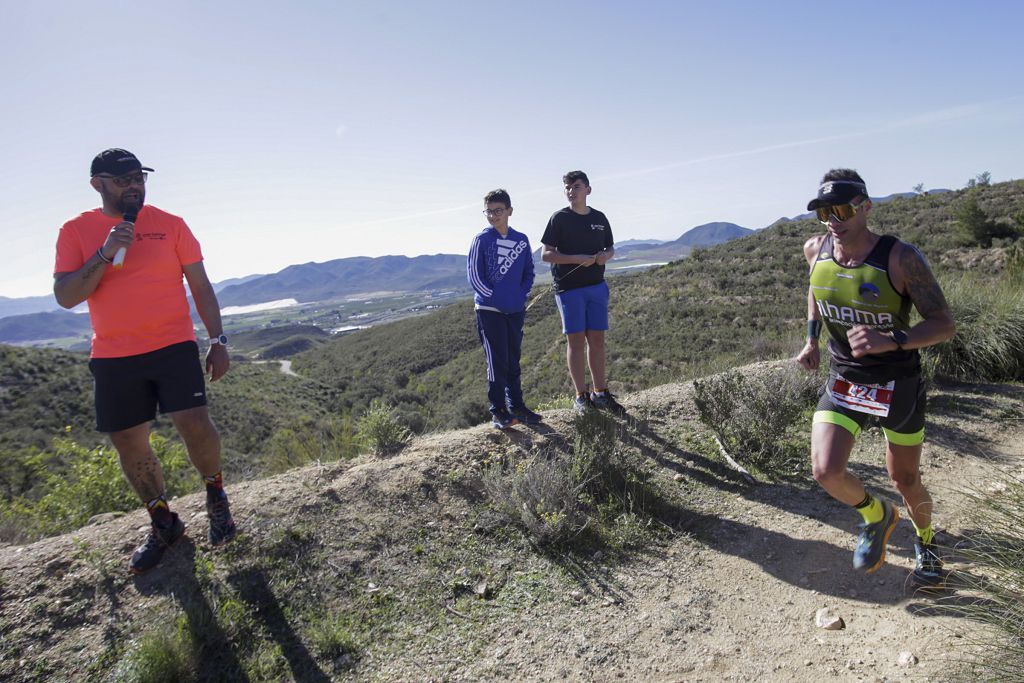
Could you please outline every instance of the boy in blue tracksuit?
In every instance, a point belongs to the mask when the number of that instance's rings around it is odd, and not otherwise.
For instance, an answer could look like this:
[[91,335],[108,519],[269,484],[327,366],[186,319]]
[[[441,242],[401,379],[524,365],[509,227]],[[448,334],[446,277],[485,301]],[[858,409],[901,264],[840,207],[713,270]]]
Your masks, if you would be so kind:
[[526,301],[534,280],[533,256],[527,236],[510,228],[508,222],[513,210],[509,195],[503,188],[488,192],[484,199],[485,207],[484,213],[490,225],[475,237],[470,248],[467,264],[467,276],[474,293],[477,327],[487,363],[488,393],[493,426],[503,430],[519,422],[530,424],[540,423],[542,417],[525,407],[520,380],[520,359]]

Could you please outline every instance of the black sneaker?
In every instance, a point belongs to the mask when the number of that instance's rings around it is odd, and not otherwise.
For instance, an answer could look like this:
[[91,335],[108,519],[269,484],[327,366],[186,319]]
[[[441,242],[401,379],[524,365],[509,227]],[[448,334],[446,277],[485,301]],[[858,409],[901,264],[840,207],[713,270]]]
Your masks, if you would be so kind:
[[618,403],[610,391],[606,391],[602,394],[592,393],[590,397],[592,405],[596,408],[608,411],[616,415],[622,416],[626,414],[625,408]]
[[912,575],[915,582],[922,587],[937,588],[943,587],[945,583],[945,574],[942,561],[937,555],[934,544],[925,544],[917,537],[915,544],[916,565]]
[[129,566],[130,574],[142,574],[156,567],[160,562],[166,550],[181,538],[185,531],[185,526],[176,513],[172,513],[172,522],[169,528],[165,528],[152,524],[146,541],[134,551]]
[[509,412],[518,422],[529,425],[541,423],[543,419],[541,415],[530,410],[524,406],[516,408],[511,408]]
[[857,547],[854,552],[853,565],[855,569],[864,569],[869,573],[874,572],[881,567],[885,560],[887,542],[899,518],[898,509],[892,504],[885,501],[880,501],[884,509],[883,517],[879,522],[871,524],[861,523]]
[[498,429],[503,430],[510,428],[519,422],[517,418],[513,416],[507,411],[502,410],[492,413],[492,426]]
[[234,538],[237,533],[237,529],[230,512],[230,509],[226,495],[216,501],[207,501],[207,508],[209,526],[208,539],[211,546],[217,547],[223,545]]

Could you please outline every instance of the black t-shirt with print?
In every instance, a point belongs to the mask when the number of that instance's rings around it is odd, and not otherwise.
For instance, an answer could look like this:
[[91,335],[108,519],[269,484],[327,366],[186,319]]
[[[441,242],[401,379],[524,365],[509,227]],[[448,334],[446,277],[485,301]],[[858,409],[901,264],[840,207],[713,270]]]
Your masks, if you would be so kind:
[[[583,215],[574,212],[569,206],[554,213],[550,218],[541,241],[545,245],[557,248],[562,254],[594,254],[612,247],[614,242],[609,221],[602,212],[591,208],[587,214]],[[551,264],[556,293],[601,283],[604,279],[605,266],[601,265],[581,266],[577,264]]]

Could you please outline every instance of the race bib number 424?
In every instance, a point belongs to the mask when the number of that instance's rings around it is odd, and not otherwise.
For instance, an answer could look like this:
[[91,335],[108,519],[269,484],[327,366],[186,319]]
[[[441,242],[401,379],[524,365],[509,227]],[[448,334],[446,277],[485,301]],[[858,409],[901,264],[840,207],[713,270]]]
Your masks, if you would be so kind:
[[853,383],[839,376],[835,381],[830,392],[833,403],[849,409],[883,418],[888,416],[893,396],[895,382],[891,381],[884,385],[862,384]]

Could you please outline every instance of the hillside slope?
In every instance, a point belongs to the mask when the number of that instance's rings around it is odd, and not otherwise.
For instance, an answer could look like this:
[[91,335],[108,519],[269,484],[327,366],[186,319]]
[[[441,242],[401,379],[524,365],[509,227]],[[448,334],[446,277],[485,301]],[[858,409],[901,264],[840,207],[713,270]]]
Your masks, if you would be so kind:
[[[607,336],[609,378],[614,391],[631,391],[699,376],[708,371],[750,361],[794,355],[799,349],[806,312],[807,267],[801,251],[805,240],[823,229],[815,219],[779,224],[738,239],[697,251],[695,256],[637,274],[618,276],[611,281],[611,328]],[[371,397],[382,396],[395,403],[414,429],[459,428],[484,420],[486,405],[483,353],[479,345],[471,306],[467,302],[418,319],[400,321],[349,335],[295,358],[295,371],[335,386],[342,406],[359,412]],[[879,232],[895,234],[920,247],[940,276],[950,276],[970,269],[983,274],[997,273],[1005,259],[1006,245],[985,249],[961,247],[955,213],[966,192],[892,199],[872,209],[871,224]],[[550,288],[535,287],[527,317],[522,356],[524,394],[530,403],[545,402],[570,395],[571,388],[564,365],[565,344]],[[1024,180],[978,188],[979,203],[991,216],[1005,221],[1024,211]]]
[[[637,529],[641,544],[593,545],[584,540],[563,551],[541,551],[493,513],[480,480],[485,463],[496,458],[537,458],[574,440],[568,411],[549,411],[545,427],[502,434],[483,426],[416,439],[398,456],[295,470],[273,478],[228,486],[243,534],[223,552],[212,551],[203,539],[202,499],[196,494],[173,502],[190,526],[190,534],[151,575],[129,579],[123,568],[145,522],[143,512],[102,520],[73,534],[0,550],[0,673],[3,680],[138,680],[158,660],[181,680],[741,680],[819,681],[825,678],[947,680],[964,653],[962,635],[976,626],[938,613],[932,599],[912,593],[905,582],[913,557],[909,524],[902,523],[891,541],[889,563],[873,576],[856,573],[850,565],[855,517],[807,481],[749,486],[705,448],[706,438],[695,424],[690,384],[660,386],[624,399],[635,421],[618,424],[618,445],[639,457],[637,474],[659,497],[650,530]],[[971,521],[957,488],[972,481],[984,486],[996,470],[1021,471],[1024,385],[964,385],[934,393],[923,474],[937,495],[942,544],[970,541]],[[856,471],[889,497],[878,432],[866,432],[854,458]],[[827,606],[845,620],[845,630],[825,631],[814,626],[815,611]],[[916,665],[900,665],[903,651],[920,659]]]
[[[804,240],[821,229],[814,220],[783,223],[730,242],[697,251],[696,256],[636,275],[617,276],[612,280],[611,329],[608,335],[608,366],[613,391],[628,392],[695,377],[736,364],[795,355],[801,342],[805,313],[806,265],[800,252]],[[235,466],[269,457],[271,434],[330,418],[358,417],[373,398],[381,397],[396,406],[406,425],[417,431],[466,427],[481,422],[486,415],[484,363],[470,303],[465,302],[431,313],[334,338],[295,357],[293,368],[302,377],[286,377],[271,366],[237,362],[228,376],[210,387],[211,409]],[[90,445],[98,439],[91,429],[91,379],[82,356],[38,349],[0,347],[0,452],[27,447],[45,448],[52,437],[71,425],[71,437]],[[920,246],[941,277],[953,277],[967,270],[985,277],[1002,269],[1008,249],[1004,242],[988,249],[961,247],[955,216],[965,191],[890,200],[873,209],[871,222],[878,230],[898,235]],[[550,288],[535,286],[528,315],[522,357],[524,390],[529,404],[554,406],[567,400],[571,390],[564,363],[565,344]],[[1024,182],[1016,181],[976,189],[979,205],[993,217],[1004,222],[1024,212]],[[287,355],[302,347],[313,347],[317,340],[307,335],[281,341],[270,356]],[[289,329],[253,333],[254,338],[293,332]]]

